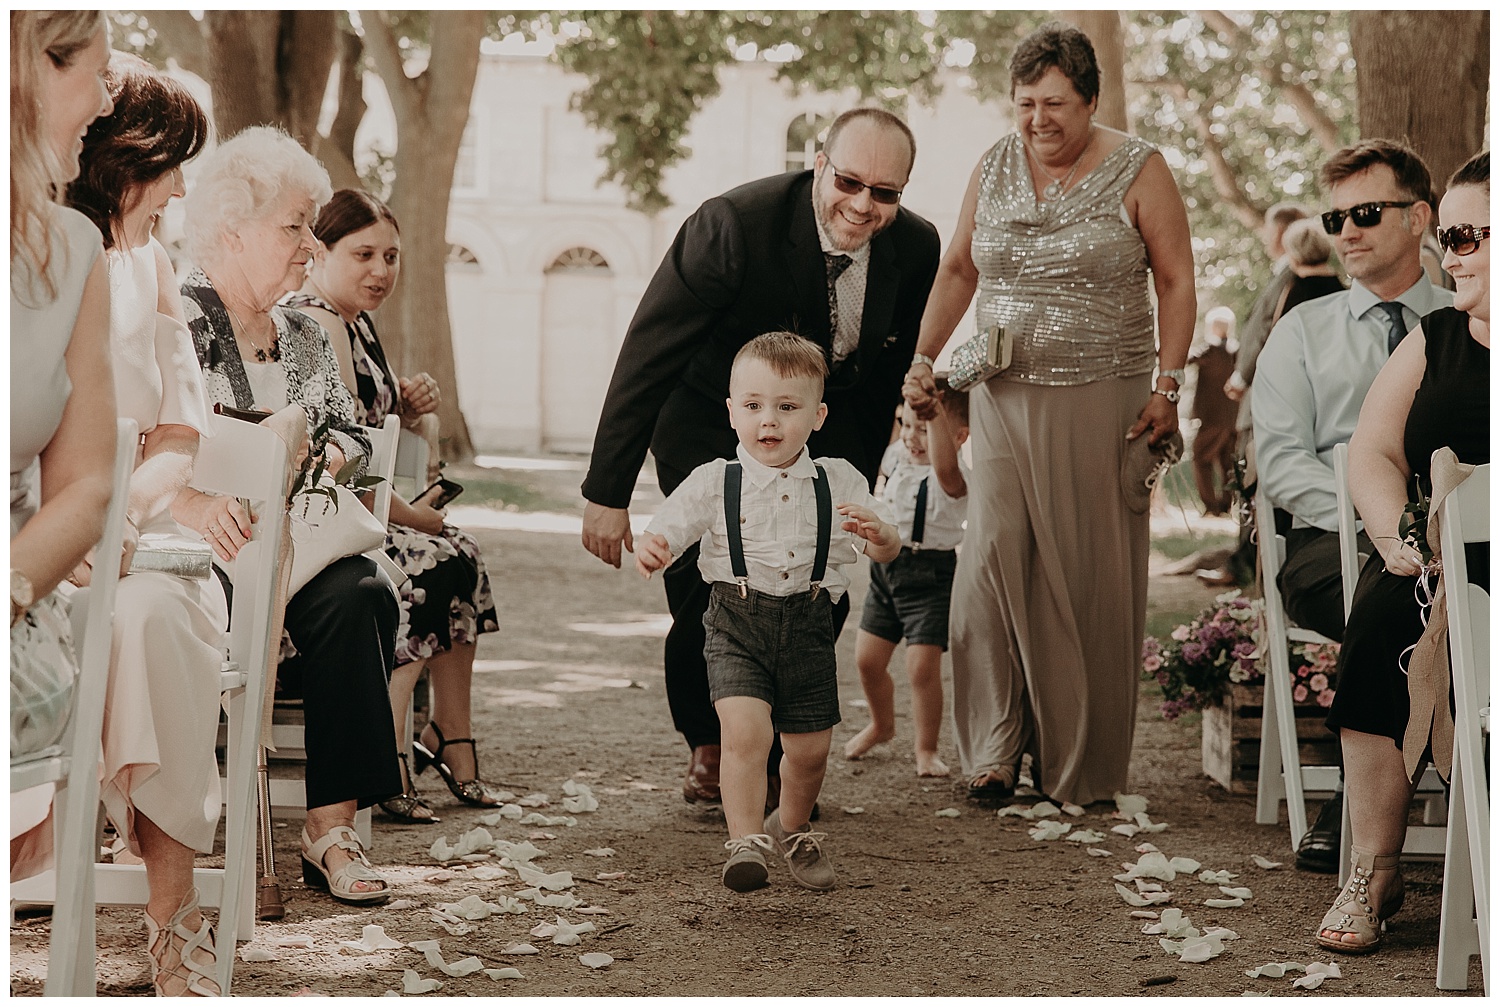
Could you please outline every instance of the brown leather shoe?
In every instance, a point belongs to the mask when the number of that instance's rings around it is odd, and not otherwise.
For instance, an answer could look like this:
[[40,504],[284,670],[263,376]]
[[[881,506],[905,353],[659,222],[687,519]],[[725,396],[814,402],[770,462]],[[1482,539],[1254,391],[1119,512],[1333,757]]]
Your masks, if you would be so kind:
[[710,745],[705,744],[693,749],[683,786],[683,798],[689,803],[719,803],[721,799],[719,776],[721,746],[716,744]]

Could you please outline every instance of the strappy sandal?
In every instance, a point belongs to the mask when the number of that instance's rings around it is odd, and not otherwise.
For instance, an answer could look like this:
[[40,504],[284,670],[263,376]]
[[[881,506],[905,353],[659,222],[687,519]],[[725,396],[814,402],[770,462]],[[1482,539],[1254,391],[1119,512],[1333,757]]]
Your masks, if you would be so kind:
[[[1316,939],[1319,945],[1339,952],[1357,954],[1373,951],[1380,944],[1386,921],[1400,909],[1404,902],[1404,883],[1398,869],[1400,853],[1378,855],[1366,849],[1353,847],[1351,853],[1351,873],[1348,881],[1319,925]],[[1368,888],[1370,880],[1376,872],[1396,872],[1395,883],[1378,908],[1370,904]],[[1354,934],[1360,938],[1359,943],[1347,943],[1335,937],[1325,936],[1325,930],[1339,934]]]
[[402,766],[403,793],[377,804],[386,815],[404,824],[432,824],[442,821],[423,800],[417,796],[405,751],[397,754]]
[[[337,826],[316,842],[311,841],[304,826],[301,841],[303,880],[310,887],[327,891],[337,901],[355,906],[387,901],[390,894],[388,883],[373,869],[368,860],[355,830],[347,826]],[[336,846],[347,851],[352,859],[342,867],[330,873],[323,862],[329,850]],[[383,887],[368,891],[358,891],[353,886],[359,882],[380,883]]]
[[[982,803],[1010,800],[1015,794],[1015,778],[1016,772],[1013,767],[1003,767],[978,774],[968,784],[967,795],[970,800]],[[1005,777],[1009,772],[1009,780]]]
[[[434,721],[427,724],[434,732],[438,740],[436,751],[429,750],[420,740],[413,741],[415,772],[420,775],[430,766],[436,769],[455,798],[469,805],[480,807],[495,807],[503,803],[502,790],[478,778],[477,748],[473,738],[445,739]],[[473,754],[475,767],[475,778],[459,782],[453,772],[441,758],[446,747],[468,744]]]
[[[151,962],[152,984],[157,995],[214,997],[222,995],[216,979],[217,954],[211,925],[205,918],[196,932],[189,929],[183,921],[199,908],[199,894],[194,888],[186,896],[176,912],[164,926],[158,925],[147,912],[142,915],[148,935],[148,952]],[[198,951],[207,952],[209,962],[199,961],[195,956]],[[181,991],[168,994],[166,990],[169,984],[182,986]],[[166,961],[174,952],[178,959],[169,967]]]

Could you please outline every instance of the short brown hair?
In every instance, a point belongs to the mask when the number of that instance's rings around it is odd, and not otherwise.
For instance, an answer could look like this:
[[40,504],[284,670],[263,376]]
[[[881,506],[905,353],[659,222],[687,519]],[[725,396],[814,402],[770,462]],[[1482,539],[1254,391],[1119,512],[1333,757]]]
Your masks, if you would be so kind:
[[821,391],[828,374],[827,363],[822,349],[814,342],[791,332],[777,331],[760,335],[746,343],[735,355],[731,372],[745,360],[758,360],[764,362],[782,378],[796,378],[803,377],[816,379]]
[[1311,218],[1295,221],[1287,227],[1283,235],[1283,246],[1293,262],[1305,266],[1325,265],[1330,259],[1332,252],[1332,246],[1319,221]]
[[1307,218],[1310,214],[1306,207],[1298,203],[1284,201],[1273,205],[1264,212],[1264,226],[1273,227],[1282,232],[1296,221]]
[[839,115],[829,127],[822,148],[825,154],[833,148],[835,140],[844,127],[858,120],[867,119],[883,129],[899,132],[905,139],[909,147],[910,157],[907,174],[909,179],[915,161],[916,151],[916,144],[914,136],[908,125],[897,116],[883,109],[872,107],[860,107],[846,111]]
[[1320,172],[1321,181],[1326,189],[1378,165],[1385,165],[1392,171],[1399,188],[1413,200],[1433,204],[1432,182],[1428,167],[1410,146],[1395,140],[1376,138],[1364,140],[1336,152],[1323,165]]
[[953,389],[949,383],[948,376],[945,372],[934,375],[934,383],[938,392],[939,402],[949,420],[965,428],[969,427],[969,391]]
[[1091,41],[1083,31],[1062,22],[1053,21],[1042,25],[1018,44],[1010,60],[1011,94],[1013,99],[1016,86],[1035,83],[1051,68],[1056,67],[1065,75],[1086,104],[1097,97],[1100,89],[1100,74],[1097,59]]
[[383,201],[365,191],[353,189],[339,189],[320,210],[312,227],[313,233],[325,247],[331,248],[340,240],[350,234],[362,230],[382,219],[390,223],[399,236],[399,225],[393,213]]

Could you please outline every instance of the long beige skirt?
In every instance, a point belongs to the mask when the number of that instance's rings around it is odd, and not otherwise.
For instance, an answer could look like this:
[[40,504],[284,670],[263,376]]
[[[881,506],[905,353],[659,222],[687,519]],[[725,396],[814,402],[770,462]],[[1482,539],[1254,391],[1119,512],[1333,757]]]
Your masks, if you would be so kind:
[[1127,432],[1150,396],[1150,379],[1142,375],[1062,388],[993,381],[972,391],[970,405],[973,471],[968,496],[967,528],[954,583],[950,624],[956,738],[965,778],[1019,763],[1023,753],[1032,753],[1035,784],[1050,797],[1081,804],[1108,799],[1127,786],[1146,607],[1149,519],[1126,508],[1119,482]]

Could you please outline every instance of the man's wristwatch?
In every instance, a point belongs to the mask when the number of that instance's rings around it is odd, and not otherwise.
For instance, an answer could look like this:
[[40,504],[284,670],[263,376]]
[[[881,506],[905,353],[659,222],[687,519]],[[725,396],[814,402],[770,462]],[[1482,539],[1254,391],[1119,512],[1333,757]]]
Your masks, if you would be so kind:
[[934,359],[922,353],[914,353],[911,363],[912,366],[919,364],[923,364],[932,369],[934,365]]
[[30,579],[23,571],[15,568],[10,569],[11,620],[12,626],[22,614],[31,607],[35,600],[34,588]]

